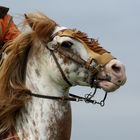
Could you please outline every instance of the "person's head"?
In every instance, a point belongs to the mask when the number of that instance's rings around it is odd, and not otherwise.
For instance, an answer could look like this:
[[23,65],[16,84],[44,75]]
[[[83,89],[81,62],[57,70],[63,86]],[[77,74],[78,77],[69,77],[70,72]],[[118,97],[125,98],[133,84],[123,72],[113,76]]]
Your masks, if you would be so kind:
[[9,10],[9,8],[2,6],[0,6],[0,18],[2,18],[6,15]]

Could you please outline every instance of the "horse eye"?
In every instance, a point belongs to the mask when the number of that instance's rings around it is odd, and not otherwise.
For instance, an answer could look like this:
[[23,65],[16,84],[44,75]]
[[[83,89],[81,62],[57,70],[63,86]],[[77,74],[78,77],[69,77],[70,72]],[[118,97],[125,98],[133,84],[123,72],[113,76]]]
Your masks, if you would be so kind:
[[74,44],[73,43],[69,41],[65,41],[63,42],[62,42],[61,46],[65,48],[72,48],[70,47]]

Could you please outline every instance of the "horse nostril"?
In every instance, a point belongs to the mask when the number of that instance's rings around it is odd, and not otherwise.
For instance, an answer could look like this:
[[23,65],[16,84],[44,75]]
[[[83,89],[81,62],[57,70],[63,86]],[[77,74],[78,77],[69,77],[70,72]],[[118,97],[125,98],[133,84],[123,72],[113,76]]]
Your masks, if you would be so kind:
[[121,71],[121,67],[116,64],[113,64],[111,67],[114,72],[119,73]]

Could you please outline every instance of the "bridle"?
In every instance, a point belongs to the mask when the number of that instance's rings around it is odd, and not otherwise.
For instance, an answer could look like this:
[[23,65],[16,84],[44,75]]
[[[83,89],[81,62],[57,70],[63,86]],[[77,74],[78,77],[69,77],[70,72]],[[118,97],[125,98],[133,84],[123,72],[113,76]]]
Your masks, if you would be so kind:
[[[75,36],[75,30],[65,29],[63,30],[56,32],[58,33],[53,34],[50,40],[53,40],[55,36],[64,37],[70,37],[75,39],[82,43],[89,53],[91,53],[91,54],[87,61],[86,61],[83,59],[78,55],[72,52],[68,51],[61,47],[61,44],[58,43],[53,45],[54,46],[49,47],[49,45],[45,43],[45,47],[49,50],[64,80],[70,86],[72,86],[72,84],[68,79],[65,74],[60,65],[55,54],[57,52],[63,56],[67,58],[84,67],[92,73],[92,77],[93,75],[96,77],[95,75],[100,71],[101,71],[106,64],[111,60],[113,59],[113,56],[109,53],[105,53],[99,56],[98,55],[98,54],[89,49],[89,48],[85,42],[81,39]],[[107,92],[105,92],[104,98],[100,101],[99,102],[95,100],[91,99],[95,96],[98,87],[96,78],[91,81],[92,84],[91,87],[95,87],[95,89],[93,93],[86,94],[85,97],[79,96],[69,93],[69,97],[62,96],[64,97],[51,96],[36,94],[31,92],[27,93],[28,95],[33,96],[39,98],[56,100],[63,101],[77,101],[77,102],[81,101],[85,101],[86,103],[99,104],[100,106],[104,106],[106,97],[107,97]]]
[[105,53],[101,55],[98,54],[92,51],[84,41],[76,36],[75,37],[76,30],[66,29],[62,29],[64,30],[59,31],[56,33],[52,35],[51,40],[53,40],[56,36],[63,37],[70,37],[76,40],[77,40],[82,43],[87,50],[90,56],[89,57],[87,61],[83,59],[78,55],[72,52],[68,51],[64,48],[61,47],[61,43],[60,45],[57,41],[57,44],[51,44],[51,47],[49,47],[49,43],[46,45],[45,46],[50,52],[54,59],[56,64],[60,71],[64,80],[71,86],[73,86],[72,85],[67,78],[62,70],[60,65],[57,60],[57,57],[56,57],[54,52],[57,52],[63,56],[67,58],[84,67],[88,70],[95,76],[98,72],[102,70],[107,63],[114,58],[110,53]]

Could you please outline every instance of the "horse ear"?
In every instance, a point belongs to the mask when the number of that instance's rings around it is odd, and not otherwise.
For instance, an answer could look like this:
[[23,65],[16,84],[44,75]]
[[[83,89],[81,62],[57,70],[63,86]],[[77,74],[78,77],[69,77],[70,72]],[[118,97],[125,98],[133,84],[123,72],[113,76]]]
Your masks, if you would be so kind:
[[28,14],[24,14],[27,24],[28,23],[31,28],[32,28],[33,24],[33,23],[29,18],[27,15]]
[[46,38],[48,41],[48,39],[52,34],[57,24],[51,19],[44,15],[40,13],[31,13],[27,15],[25,14],[24,14],[26,21],[32,29],[34,32],[35,30],[35,32],[39,39],[40,38],[41,40],[45,40],[46,42]]

